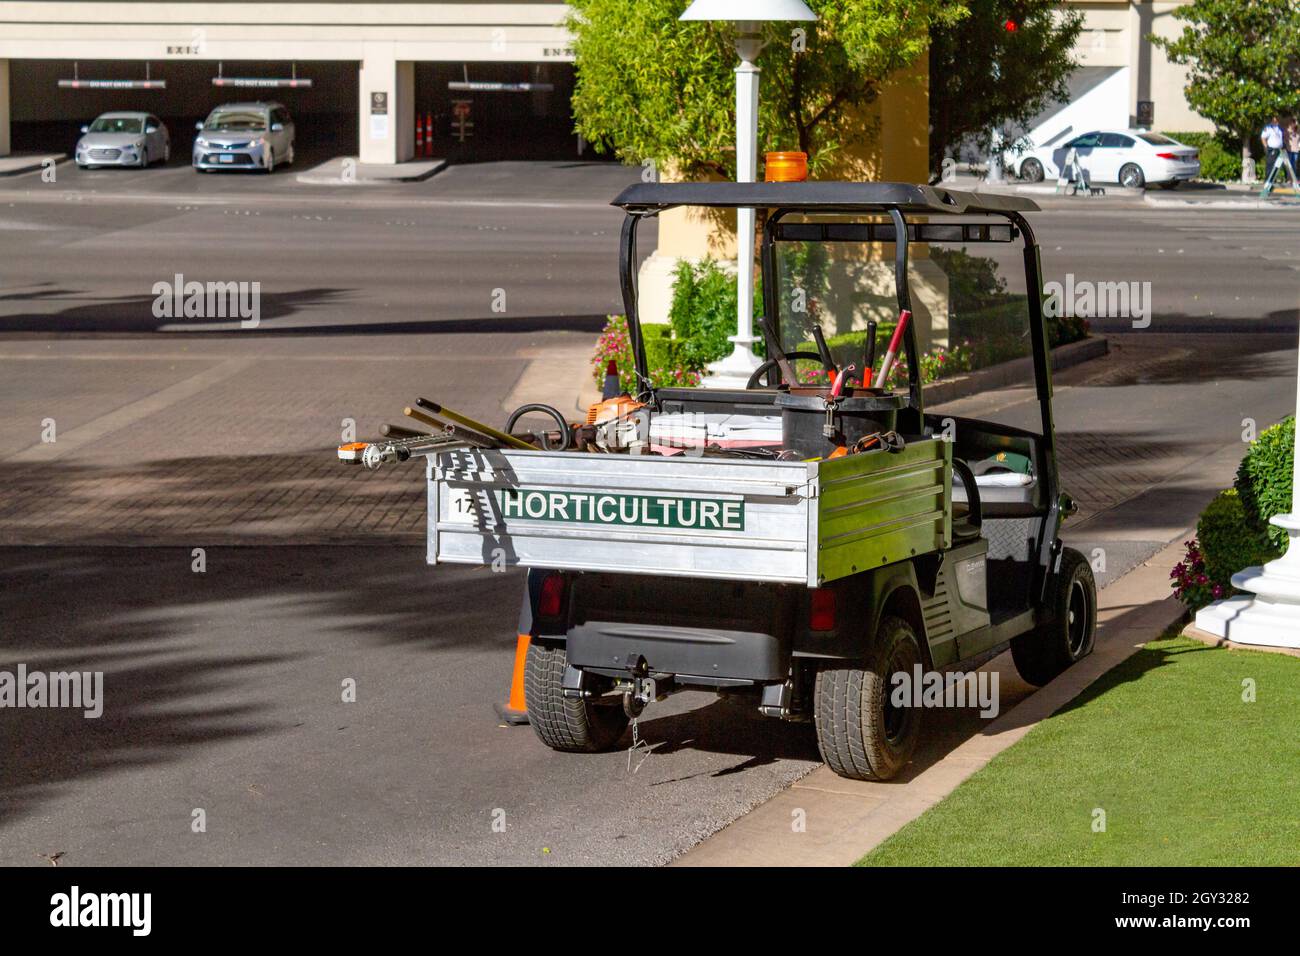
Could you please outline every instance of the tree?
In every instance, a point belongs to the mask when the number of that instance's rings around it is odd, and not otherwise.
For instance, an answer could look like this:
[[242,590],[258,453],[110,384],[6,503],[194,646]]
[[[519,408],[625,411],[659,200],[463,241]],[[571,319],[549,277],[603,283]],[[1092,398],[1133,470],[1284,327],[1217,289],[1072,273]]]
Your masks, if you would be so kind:
[[967,0],[971,15],[957,24],[937,23],[931,30],[930,71],[930,170],[940,172],[944,156],[967,142],[987,151],[993,130],[1008,124],[1021,127],[1053,101],[1065,101],[1069,95],[1067,80],[1078,64],[1071,54],[1084,23],[1080,11],[1066,9],[1054,0]]
[[[737,62],[729,24],[678,21],[687,0],[569,0],[568,26],[575,39],[576,79],[573,106],[577,129],[599,152],[611,149],[626,163],[673,164],[688,177],[708,173],[735,178],[734,68]],[[766,24],[763,31],[768,43],[757,61],[762,73],[759,125],[759,151],[800,149],[808,154],[812,171],[823,169],[839,150],[872,135],[859,110],[876,100],[887,77],[924,55],[932,24],[954,22],[965,14],[964,0],[808,0],[819,16],[818,22]]]
[[1272,114],[1287,115],[1300,105],[1300,8],[1294,0],[1197,0],[1176,10],[1174,17],[1187,23],[1177,38],[1150,37],[1153,43],[1163,49],[1171,62],[1190,66],[1189,81],[1185,90],[1188,102],[1195,111],[1241,141],[1244,168],[1254,136]]

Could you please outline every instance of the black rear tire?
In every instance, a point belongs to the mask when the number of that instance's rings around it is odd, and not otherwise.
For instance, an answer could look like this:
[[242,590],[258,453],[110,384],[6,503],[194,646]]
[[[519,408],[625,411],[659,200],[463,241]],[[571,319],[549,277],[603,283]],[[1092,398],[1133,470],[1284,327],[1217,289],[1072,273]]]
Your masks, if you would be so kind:
[[895,776],[910,760],[920,734],[921,712],[917,707],[893,707],[890,701],[891,674],[901,671],[912,677],[914,665],[922,663],[921,650],[912,626],[898,617],[884,617],[862,668],[829,666],[817,672],[814,696],[815,722],[819,748],[824,761],[839,776],[860,780],[886,780]]
[[1029,158],[1024,161],[1020,168],[1020,178],[1025,181],[1032,183],[1038,183],[1043,181],[1044,177],[1044,169],[1040,161],[1033,158]]
[[1028,683],[1039,686],[1047,684],[1071,665],[1091,653],[1095,643],[1097,609],[1096,586],[1092,568],[1082,554],[1071,548],[1065,548],[1053,591],[1049,598],[1052,619],[1032,631],[1011,640],[1011,652],[1018,673]]
[[590,700],[565,698],[561,685],[567,665],[564,647],[545,647],[534,643],[529,646],[525,666],[525,698],[529,722],[539,739],[551,749],[564,752],[596,753],[613,749],[623,736],[629,721],[619,703],[595,703]]

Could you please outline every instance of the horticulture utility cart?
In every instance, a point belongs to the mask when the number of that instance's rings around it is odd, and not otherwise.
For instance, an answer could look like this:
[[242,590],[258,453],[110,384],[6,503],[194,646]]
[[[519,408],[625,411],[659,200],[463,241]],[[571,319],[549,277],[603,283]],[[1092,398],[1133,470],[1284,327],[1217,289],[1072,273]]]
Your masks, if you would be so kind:
[[[1043,684],[1093,649],[1096,612],[1095,584],[1088,562],[1058,539],[1059,525],[1074,506],[1058,485],[1049,353],[1042,311],[1039,253],[1024,213],[1038,208],[1024,199],[893,183],[635,184],[614,201],[626,211],[621,243],[621,281],[639,391],[595,406],[587,422],[571,423],[549,408],[557,428],[522,448],[470,444],[428,452],[428,562],[523,566],[529,569],[523,626],[531,638],[524,675],[528,717],[541,741],[561,752],[614,748],[644,707],[681,687],[708,688],[747,699],[765,716],[814,722],[822,756],[838,775],[885,780],[904,767],[919,737],[922,713],[893,701],[891,677],[984,660],[1009,642],[1019,673],[1032,684]],[[756,206],[765,225],[761,244],[767,360],[744,389],[652,388],[636,295],[636,233],[641,220],[684,205],[721,210]],[[1016,243],[1022,242],[1028,346],[1036,379],[1037,430],[925,413],[917,331],[908,281],[910,244]],[[810,258],[782,256],[789,243],[806,252],[835,243],[888,275],[891,246],[899,348],[906,357],[906,388],[873,387],[874,333],[857,380],[830,353],[821,326],[833,316],[788,331],[786,294]]]

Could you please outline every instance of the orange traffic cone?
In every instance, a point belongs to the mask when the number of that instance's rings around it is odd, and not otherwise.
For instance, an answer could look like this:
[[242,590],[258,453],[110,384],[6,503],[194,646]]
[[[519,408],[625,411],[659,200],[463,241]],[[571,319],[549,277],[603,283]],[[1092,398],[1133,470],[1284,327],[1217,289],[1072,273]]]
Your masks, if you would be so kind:
[[427,112],[425,119],[426,130],[425,145],[425,157],[431,157],[434,155],[433,144],[433,116],[431,112]]
[[610,359],[607,364],[602,393],[602,401],[617,397],[621,394],[622,390],[620,383],[616,360]]
[[415,127],[415,154],[419,156],[423,155],[424,149],[424,127],[423,118],[417,114]]
[[497,705],[496,709],[499,717],[505,723],[517,725],[529,723],[524,686],[524,673],[527,654],[530,643],[530,636],[526,632],[518,635],[514,666],[508,700],[504,705]]

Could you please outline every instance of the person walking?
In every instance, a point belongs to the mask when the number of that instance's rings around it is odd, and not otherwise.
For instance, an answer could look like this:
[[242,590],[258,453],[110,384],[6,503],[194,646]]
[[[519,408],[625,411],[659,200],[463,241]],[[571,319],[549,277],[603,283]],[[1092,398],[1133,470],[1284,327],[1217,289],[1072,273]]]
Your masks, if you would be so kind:
[[1277,159],[1284,144],[1284,135],[1277,116],[1273,116],[1270,121],[1261,131],[1260,138],[1266,152],[1265,175],[1266,181],[1272,173]]
[[1294,115],[1288,121],[1285,131],[1285,146],[1293,175],[1300,172],[1297,168],[1297,164],[1300,159],[1300,123]]

